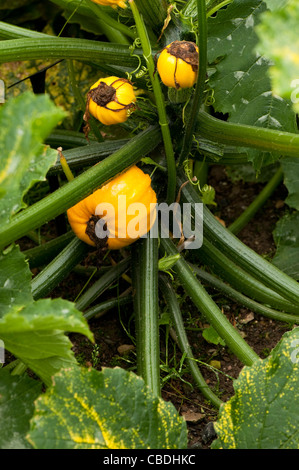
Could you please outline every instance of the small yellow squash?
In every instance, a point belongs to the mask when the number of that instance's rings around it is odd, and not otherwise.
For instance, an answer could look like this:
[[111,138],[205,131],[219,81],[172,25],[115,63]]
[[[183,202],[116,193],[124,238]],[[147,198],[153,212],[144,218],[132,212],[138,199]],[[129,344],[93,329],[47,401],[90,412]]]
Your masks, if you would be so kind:
[[155,221],[156,217],[156,204],[157,200],[155,191],[151,188],[151,178],[135,165],[128,169],[128,170],[116,177],[68,210],[67,213],[68,219],[72,229],[78,238],[90,245],[99,248],[108,248],[112,250],[119,249],[129,245],[148,232]]
[[198,68],[198,48],[195,43],[187,41],[174,41],[163,49],[157,61],[157,69],[162,81],[167,87],[179,89],[182,88],[189,88],[193,86],[197,80]]

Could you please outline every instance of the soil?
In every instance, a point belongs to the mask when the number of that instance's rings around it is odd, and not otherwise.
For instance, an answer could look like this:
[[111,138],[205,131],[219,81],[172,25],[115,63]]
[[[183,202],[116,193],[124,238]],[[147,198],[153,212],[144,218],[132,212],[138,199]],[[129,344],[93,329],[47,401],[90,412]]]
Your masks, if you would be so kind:
[[[162,397],[173,404],[185,418],[188,426],[189,448],[196,449],[209,449],[214,438],[216,437],[212,423],[217,419],[218,410],[208,403],[194,384],[192,378],[184,364],[182,368],[183,373],[178,373],[180,365],[181,355],[175,341],[166,338],[166,329],[161,326],[161,376],[164,383],[162,390]],[[132,305],[121,308],[121,312],[112,310],[99,318],[92,318],[89,323],[95,338],[95,346],[83,336],[74,334],[70,335],[74,352],[79,363],[86,366],[92,366],[99,370],[103,367],[122,367],[135,371],[136,359],[134,340],[134,328],[132,320]],[[206,381],[216,394],[225,402],[234,394],[233,380],[238,377],[243,365],[226,347],[209,343],[202,337],[202,331],[206,324],[189,299],[184,297],[183,302],[187,334],[195,357],[201,361],[200,369]],[[261,358],[265,358],[290,326],[261,316],[237,305],[213,292],[213,298],[247,342]],[[208,183],[215,188],[217,206],[212,211],[227,226],[238,217],[262,189],[263,184],[243,182],[231,182],[222,166],[215,165],[210,168]],[[239,234],[239,238],[259,254],[271,257],[275,250],[272,232],[278,219],[283,215],[285,209],[283,201],[287,195],[284,185],[280,185],[265,205]],[[51,293],[52,297],[61,297],[74,301],[88,277],[72,273]],[[120,291],[128,286],[125,281],[121,280]],[[211,360],[215,361],[212,370],[209,364]],[[22,239],[23,249],[26,242]]]

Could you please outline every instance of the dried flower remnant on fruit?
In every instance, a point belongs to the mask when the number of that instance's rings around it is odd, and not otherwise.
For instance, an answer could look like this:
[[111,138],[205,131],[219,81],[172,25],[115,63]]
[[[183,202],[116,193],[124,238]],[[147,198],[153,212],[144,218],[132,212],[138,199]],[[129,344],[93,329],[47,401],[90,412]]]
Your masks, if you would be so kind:
[[197,79],[199,61],[198,48],[195,43],[188,41],[174,41],[163,49],[157,61],[157,69],[161,79],[164,84],[169,87],[178,89],[183,88],[189,88],[193,86]]
[[84,120],[86,121],[85,134],[87,137],[89,130],[89,122],[90,114],[100,121],[103,125],[109,125],[118,124],[126,121],[131,113],[135,108],[136,97],[134,91],[132,83],[128,80],[124,78],[120,78],[113,76],[100,79],[90,88],[87,97],[86,108],[84,116]]
[[116,8],[117,6],[122,8],[126,8],[127,6],[125,2],[126,1],[120,0],[92,0],[92,2],[103,6],[111,6],[112,8]]

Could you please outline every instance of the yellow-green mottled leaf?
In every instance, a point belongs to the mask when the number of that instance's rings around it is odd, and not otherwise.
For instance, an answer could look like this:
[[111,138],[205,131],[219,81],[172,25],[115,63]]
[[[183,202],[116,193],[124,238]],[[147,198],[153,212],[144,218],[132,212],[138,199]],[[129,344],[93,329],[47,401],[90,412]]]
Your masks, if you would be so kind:
[[56,372],[62,368],[67,367],[76,363],[74,355],[71,349],[72,345],[68,337],[64,334],[66,331],[79,333],[85,335],[92,341],[93,336],[83,315],[75,308],[73,303],[67,301],[62,299],[42,299],[35,302],[29,303],[23,307],[12,307],[0,320],[0,337],[4,342],[6,349],[20,359],[48,385],[51,383],[51,378]]
[[[68,63],[66,60],[57,63],[53,60],[31,60],[5,64],[1,65],[1,79],[6,83],[6,96],[8,100],[12,97],[18,96],[26,91],[31,91],[32,87],[30,79],[25,80],[28,77],[37,73],[46,67],[52,66],[47,69],[45,76],[40,75],[40,80],[45,80],[45,90],[54,104],[68,113],[63,122],[63,127],[68,129],[73,130],[78,121],[78,113],[81,113],[81,121],[85,110],[83,105],[77,99],[72,88],[69,74]],[[74,78],[82,97],[84,103],[87,93],[92,84],[96,82],[100,77],[99,71],[94,67],[88,64],[73,60]],[[44,30],[49,34],[53,35],[52,30],[48,28]],[[15,86],[11,86],[20,80],[24,80]]]
[[0,184],[1,188],[0,197],[0,223],[7,223],[12,215],[19,211],[23,206],[23,196],[33,183],[44,178],[49,168],[56,161],[57,153],[41,143],[64,116],[64,112],[53,104],[47,95],[36,96],[30,92],[26,92],[18,97],[10,100],[0,108]]
[[230,400],[221,406],[219,419],[214,426],[219,437],[213,444],[212,448],[223,449],[299,449],[299,416],[298,412],[299,382],[299,326],[291,331],[284,334],[281,340],[267,359],[255,362],[251,367],[245,366],[234,384],[235,394]]
[[27,375],[17,376],[11,376],[10,372],[3,369],[0,372],[0,414],[1,418],[0,435],[0,449],[23,449],[31,447],[25,437],[29,429],[29,423],[34,411],[34,402],[40,393],[41,389],[41,383],[28,377]]
[[173,405],[154,395],[141,378],[132,373],[119,368],[111,369],[106,368],[101,372],[91,369],[76,367],[64,370],[55,375],[52,386],[36,402],[36,407],[29,434],[29,442],[37,449],[164,449],[186,448],[187,442],[186,423],[178,414]]

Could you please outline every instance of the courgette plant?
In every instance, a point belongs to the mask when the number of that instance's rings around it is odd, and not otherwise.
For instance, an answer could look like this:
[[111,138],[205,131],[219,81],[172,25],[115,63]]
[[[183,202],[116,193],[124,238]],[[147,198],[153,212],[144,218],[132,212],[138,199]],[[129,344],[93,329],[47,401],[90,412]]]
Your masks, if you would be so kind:
[[[298,7],[290,0],[284,11],[271,0],[191,0],[187,1],[147,0],[48,0],[45,6],[66,19],[59,33],[49,29],[38,31],[17,25],[18,21],[0,21],[0,60],[2,64],[39,60],[50,64],[29,76],[35,94],[27,90],[15,97],[9,95],[0,109],[0,267],[0,344],[13,359],[0,370],[0,406],[5,425],[1,425],[0,448],[187,448],[187,425],[171,404],[161,398],[159,318],[161,308],[167,307],[181,353],[185,358],[194,382],[207,401],[219,412],[215,448],[297,448],[295,402],[298,379],[297,357],[298,327],[288,332],[266,360],[262,360],[231,323],[214,299],[210,288],[259,314],[292,326],[297,323],[299,313],[298,256],[298,170],[299,138],[296,121],[297,102],[285,80],[296,79],[281,65],[282,53],[269,54],[269,44],[273,39],[271,16],[279,25],[283,15],[299,18]],[[74,301],[51,297],[52,291],[71,273],[82,273],[82,261],[95,255],[93,247],[76,237],[65,221],[66,232],[48,242],[23,251],[19,241],[27,235],[36,241],[38,229],[60,216],[109,181],[132,166],[141,165],[149,173],[160,203],[189,205],[193,230],[203,234],[203,245],[193,250],[191,239],[184,239],[186,220],[181,226],[180,241],[159,224],[158,237],[147,235],[117,253],[117,261],[109,265],[109,253],[99,258],[90,278]],[[118,368],[99,371],[79,366],[68,334],[77,333],[94,342],[88,322],[95,316],[131,304],[134,311],[137,362],[136,374]],[[231,400],[226,404],[205,381],[187,336],[177,290],[182,288],[200,315],[210,324],[227,347],[244,365]],[[224,227],[213,215],[213,193],[206,183],[208,169],[213,163],[240,166],[247,163],[259,174],[272,164],[275,171],[258,197],[230,227]],[[291,211],[276,229],[277,253],[272,261],[260,256],[238,239],[238,233],[269,198],[282,180],[289,192],[287,202]],[[112,99],[123,115],[116,120],[114,139],[105,138],[112,131],[96,119],[97,113],[88,113],[87,93],[94,83],[107,76],[120,78],[108,83],[134,84],[137,100],[124,104],[111,97],[105,103],[100,96],[94,108],[106,108]],[[172,90],[162,83],[156,66],[157,58],[175,40],[193,44],[198,56],[198,64],[189,63],[185,73],[193,73],[191,86],[183,91],[176,77],[171,77]],[[37,86],[37,81],[53,73],[54,67],[64,67],[74,99],[68,114]],[[24,202],[34,183],[46,180],[52,190],[31,205]],[[122,276],[131,286],[112,299],[103,295]],[[73,30],[79,34],[63,34],[69,24],[81,27]],[[65,167],[71,170],[75,177],[64,178]],[[5,2],[4,11],[13,16],[9,2]],[[292,43],[286,46],[291,58]],[[40,270],[33,278],[32,269]],[[27,375],[29,369],[37,379]],[[23,80],[13,88],[25,85]]]

